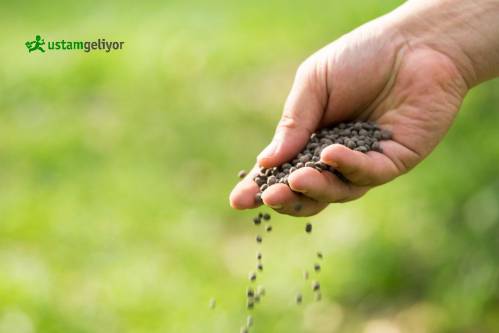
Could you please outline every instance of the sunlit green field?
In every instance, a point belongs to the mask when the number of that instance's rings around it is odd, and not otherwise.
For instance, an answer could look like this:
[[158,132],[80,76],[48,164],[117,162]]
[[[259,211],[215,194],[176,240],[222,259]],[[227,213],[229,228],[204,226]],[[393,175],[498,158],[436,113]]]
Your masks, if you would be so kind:
[[[228,206],[228,194],[237,179],[237,170],[248,168],[271,137],[297,66],[306,56],[355,27],[396,7],[402,1],[256,1],[241,2],[206,1],[24,2],[3,2],[0,6],[0,186],[0,333],[237,332],[246,319],[245,298],[248,271],[255,269],[256,230],[250,221],[255,212],[236,212]],[[435,152],[414,171],[352,203],[332,206],[311,220],[272,215],[273,231],[263,242],[265,270],[258,282],[266,286],[267,296],[254,311],[254,332],[366,333],[499,332],[499,81],[492,81],[471,91],[453,128]],[[109,52],[74,52],[28,53],[23,43],[38,34],[50,39],[91,40],[102,38],[126,41],[124,50]],[[313,264],[316,249],[325,254],[321,279],[324,300],[316,304],[301,272]],[[298,307],[293,303],[296,291],[304,292],[304,303]],[[308,220],[314,222],[314,232],[307,236],[302,227]],[[215,296],[218,306],[210,311],[208,301]]]

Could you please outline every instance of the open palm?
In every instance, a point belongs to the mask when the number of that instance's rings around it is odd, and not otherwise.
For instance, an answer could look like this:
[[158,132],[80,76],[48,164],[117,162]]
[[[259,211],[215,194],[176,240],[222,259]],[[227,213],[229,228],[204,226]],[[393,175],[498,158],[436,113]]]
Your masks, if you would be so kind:
[[[429,154],[445,135],[453,120],[468,89],[463,77],[451,59],[444,54],[390,26],[382,18],[367,24],[348,34],[314,54],[300,66],[272,143],[258,156],[258,163],[264,167],[276,166],[293,158],[306,144],[311,134],[319,128],[344,121],[361,120],[375,121],[379,126],[392,132],[392,140],[382,142],[383,153],[372,151],[364,154],[336,144],[323,149],[321,159],[342,173],[348,181],[341,180],[331,173],[308,168],[299,169],[289,176],[289,187],[280,183],[269,187],[262,195],[263,202],[281,213],[302,216],[314,215],[332,202],[343,202],[355,199],[363,195],[371,188],[389,181],[411,169]],[[235,187],[231,195],[231,205],[238,209],[252,208],[257,205],[254,199],[259,187],[252,181],[256,167],[251,174]]]

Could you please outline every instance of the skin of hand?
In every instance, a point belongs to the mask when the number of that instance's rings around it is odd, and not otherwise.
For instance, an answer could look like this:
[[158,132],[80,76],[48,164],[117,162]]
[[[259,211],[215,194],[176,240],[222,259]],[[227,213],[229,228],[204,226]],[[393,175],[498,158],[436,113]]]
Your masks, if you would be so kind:
[[289,178],[289,187],[283,184],[272,185],[262,193],[262,202],[281,213],[298,216],[309,216],[318,213],[330,203],[345,202],[359,198],[372,188],[390,181],[410,170],[425,158],[443,138],[451,125],[468,90],[475,85],[499,74],[499,1],[445,0],[414,0],[406,3],[392,12],[360,27],[315,53],[300,65],[271,144],[261,152],[253,169],[233,190],[230,197],[231,206],[237,209],[256,208],[255,196],[259,189],[252,179],[258,171],[258,165],[266,168],[279,165],[293,158],[307,144],[310,134],[320,128],[344,121],[367,120],[376,122],[379,126],[392,132],[392,140],[381,142],[383,153],[371,151],[366,154],[335,144],[323,149],[321,160],[341,172],[348,181],[341,180],[333,174],[305,167],[293,172]]

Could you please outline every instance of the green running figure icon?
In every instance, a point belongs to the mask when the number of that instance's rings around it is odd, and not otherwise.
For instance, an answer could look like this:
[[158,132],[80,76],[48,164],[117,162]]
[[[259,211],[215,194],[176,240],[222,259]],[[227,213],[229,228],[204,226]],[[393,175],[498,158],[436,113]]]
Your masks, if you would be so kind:
[[27,41],[25,44],[28,49],[29,53],[30,53],[33,51],[38,50],[44,53],[45,51],[42,47],[45,43],[44,39],[42,39],[40,35],[36,35],[35,40],[33,41]]

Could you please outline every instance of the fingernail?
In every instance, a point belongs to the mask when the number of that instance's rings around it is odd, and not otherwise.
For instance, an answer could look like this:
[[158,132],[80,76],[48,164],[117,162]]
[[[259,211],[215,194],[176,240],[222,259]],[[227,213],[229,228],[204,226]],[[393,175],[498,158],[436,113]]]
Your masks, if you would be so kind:
[[325,157],[321,156],[321,162],[325,163],[325,164],[329,165],[334,168],[337,168],[338,166],[337,162],[336,162],[333,160],[327,159],[329,158],[323,158]]
[[334,161],[331,161],[326,164],[328,164],[332,167],[334,168],[338,168],[338,164]]
[[266,158],[271,156],[274,155],[275,152],[277,148],[277,143],[274,139],[258,156],[258,159]]
[[295,184],[291,184],[290,182],[289,187],[295,192],[297,192],[305,194],[307,192],[306,190],[296,186]]

